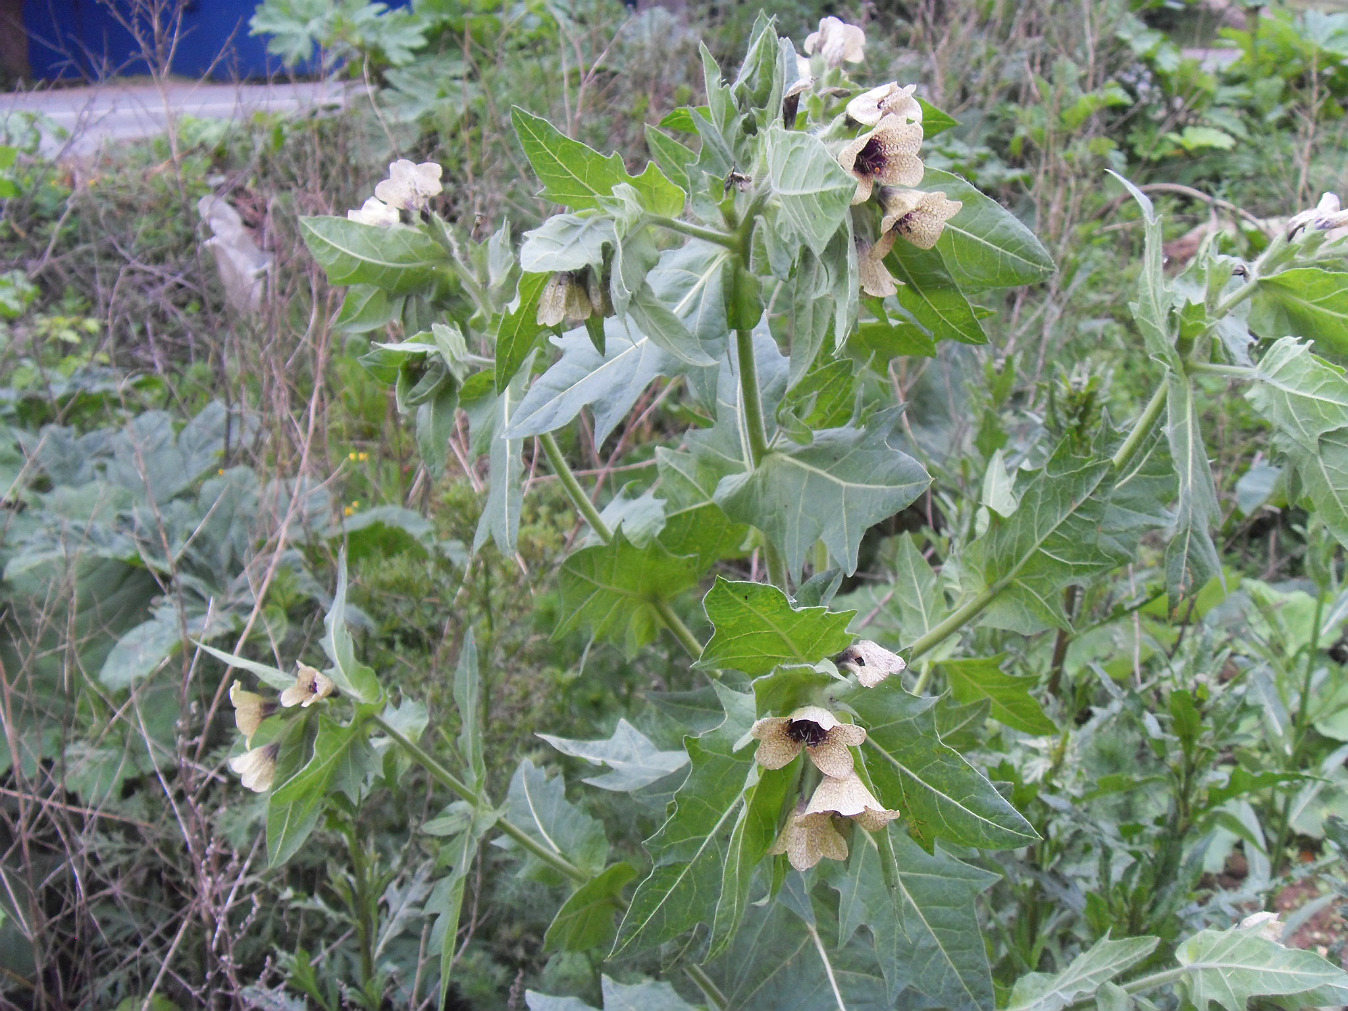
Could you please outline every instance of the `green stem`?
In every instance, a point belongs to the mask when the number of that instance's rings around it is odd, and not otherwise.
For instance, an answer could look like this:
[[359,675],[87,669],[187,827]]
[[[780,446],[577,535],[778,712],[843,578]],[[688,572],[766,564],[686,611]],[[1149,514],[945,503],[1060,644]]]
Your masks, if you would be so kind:
[[740,247],[739,235],[697,225],[672,218],[657,215],[650,218],[651,223],[670,230],[722,246],[732,250],[738,251]]
[[[1324,595],[1322,590],[1317,596],[1310,640],[1308,644],[1297,712],[1293,725],[1293,738],[1288,768],[1299,769],[1299,759],[1303,750],[1310,721],[1309,709],[1314,668],[1323,617]],[[1286,795],[1280,814],[1278,830],[1275,836],[1276,843],[1270,852],[1276,870],[1282,860],[1290,831],[1292,796],[1290,792]]]
[[728,1000],[720,989],[699,965],[684,966],[684,972],[702,991],[704,995],[713,1006],[719,1011],[727,1006]]
[[[377,714],[371,720],[437,781],[476,808],[484,807],[484,798],[442,765],[435,757],[389,724]],[[592,875],[544,846],[515,824],[502,817],[496,820],[495,825],[533,855],[573,880],[582,883],[589,881]]]
[[1250,367],[1197,362],[1189,362],[1186,367],[1189,371],[1199,373],[1217,375],[1241,379],[1254,379],[1257,374],[1256,370]]
[[1166,403],[1166,386],[1163,382],[1157,389],[1143,411],[1129,435],[1110,460],[1114,471],[1120,471],[1126,467],[1152,429]]
[[571,503],[584,518],[601,541],[606,544],[611,541],[613,534],[600,515],[596,507],[581,487],[566,461],[551,433],[545,433],[539,436],[539,441],[542,446],[555,475],[559,478]]
[[[580,485],[551,433],[546,433],[538,437],[555,475],[560,479],[568,498],[603,543],[608,544],[613,539],[613,533]],[[694,660],[702,654],[702,644],[664,599],[653,601],[653,606],[660,619]]]
[[750,454],[751,467],[756,468],[767,451],[767,440],[754,352],[752,332],[747,329],[736,329],[736,350],[741,392],[741,403]]

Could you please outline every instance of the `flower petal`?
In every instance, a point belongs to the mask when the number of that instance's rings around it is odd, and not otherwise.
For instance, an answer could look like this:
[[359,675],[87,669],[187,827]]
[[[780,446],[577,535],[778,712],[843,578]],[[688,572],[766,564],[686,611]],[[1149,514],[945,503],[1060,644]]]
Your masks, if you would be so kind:
[[229,760],[230,768],[241,777],[241,783],[245,788],[258,792],[265,792],[270,789],[274,781],[276,770],[276,760],[279,753],[279,743],[273,743],[248,751]]
[[838,778],[825,776],[817,787],[806,808],[806,814],[831,812],[852,818],[866,810],[883,811],[883,805],[874,797],[856,774]]
[[777,717],[763,719],[756,722],[751,729],[750,735],[760,741],[754,757],[758,763],[769,769],[779,769],[790,763],[800,752],[803,746],[801,742],[795,740],[790,736],[788,728],[790,719]]
[[906,667],[905,661],[896,654],[872,641],[860,640],[834,658],[835,664],[841,669],[856,675],[860,683],[865,687],[874,687],[892,674],[902,672]]
[[854,759],[846,744],[831,734],[816,746],[807,748],[807,753],[816,766],[827,777],[840,778],[845,777],[854,772]]
[[799,807],[790,815],[782,832],[768,852],[772,854],[785,853],[793,868],[802,872],[814,866],[824,857],[837,860],[845,860],[847,856],[847,841],[839,834],[829,815],[804,815]]

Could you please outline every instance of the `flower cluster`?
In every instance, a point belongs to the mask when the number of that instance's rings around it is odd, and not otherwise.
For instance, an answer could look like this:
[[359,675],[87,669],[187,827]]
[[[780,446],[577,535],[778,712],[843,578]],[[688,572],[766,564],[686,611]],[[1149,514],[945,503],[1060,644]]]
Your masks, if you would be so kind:
[[870,831],[877,831],[900,814],[885,809],[857,775],[850,748],[861,745],[867,739],[864,728],[839,721],[832,713],[818,706],[805,706],[784,717],[770,717],[756,721],[749,734],[760,742],[754,758],[768,769],[782,768],[804,751],[823,775],[809,800],[801,800],[788,818],[786,825],[769,853],[785,853],[793,867],[803,872],[823,858],[845,860],[848,851],[845,837],[839,832],[837,819],[850,819]]
[[229,760],[230,769],[240,775],[243,786],[256,792],[267,792],[274,782],[280,746],[277,741],[253,748],[250,743],[264,720],[283,708],[299,707],[306,708],[334,694],[336,684],[319,670],[301,663],[297,665],[296,683],[285,689],[277,699],[270,699],[260,694],[245,690],[237,680],[231,686],[229,696],[235,710],[235,725],[250,749]]
[[428,208],[430,199],[442,192],[441,176],[443,169],[438,163],[430,162],[416,164],[407,159],[399,159],[389,165],[389,177],[376,185],[374,196],[367,199],[361,208],[347,211],[347,218],[360,223],[382,227],[388,227],[400,223],[400,210],[422,211]]

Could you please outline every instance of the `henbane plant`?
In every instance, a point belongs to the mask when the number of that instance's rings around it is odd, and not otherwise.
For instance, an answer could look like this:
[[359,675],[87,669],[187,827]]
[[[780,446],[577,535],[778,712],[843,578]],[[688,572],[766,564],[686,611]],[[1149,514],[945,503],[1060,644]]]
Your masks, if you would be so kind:
[[[1217,508],[1198,409],[1205,374],[1241,379],[1331,532],[1348,541],[1348,381],[1298,337],[1348,347],[1344,293],[1327,227],[1302,219],[1251,264],[1204,252],[1178,281],[1162,274],[1159,223],[1140,191],[1148,239],[1134,314],[1140,365],[1155,374],[1155,393],[1130,426],[1087,418],[1017,474],[993,453],[987,467],[1005,494],[987,496],[981,518],[952,533],[939,584],[927,558],[912,559],[910,593],[924,615],[895,642],[873,643],[850,631],[856,612],[830,609],[843,575],[855,571],[864,531],[916,501],[931,485],[889,381],[896,359],[934,355],[943,342],[984,345],[997,325],[969,297],[1042,281],[1054,264],[1024,224],[961,178],[924,166],[921,142],[954,122],[897,81],[870,88],[844,68],[861,56],[860,30],[826,18],[802,56],[761,17],[732,82],[704,49],[705,105],[677,110],[646,134],[654,160],[637,174],[517,108],[513,125],[546,199],[566,207],[514,243],[507,223],[480,245],[433,211],[439,167],[400,163],[361,210],[303,222],[308,245],[333,282],[351,287],[337,323],[355,333],[397,325],[409,338],[373,344],[365,363],[394,386],[432,474],[442,473],[460,410],[490,465],[490,488],[475,542],[515,552],[527,448],[554,473],[590,536],[559,564],[560,626],[636,653],[666,635],[710,682],[719,712],[671,758],[631,728],[609,742],[549,741],[622,769],[614,790],[632,791],[687,768],[665,823],[645,842],[649,868],[610,861],[604,830],[527,759],[501,802],[487,794],[475,646],[464,643],[454,689],[463,727],[451,762],[419,742],[425,711],[390,705],[386,687],[357,657],[344,618],[344,575],[324,638],[334,691],[253,723],[263,703],[248,699],[248,785],[270,789],[267,848],[274,864],[296,852],[337,790],[358,806],[379,751],[392,744],[458,798],[459,831],[443,840],[445,874],[434,892],[445,993],[471,856],[485,839],[504,835],[528,874],[573,886],[546,937],[550,948],[622,960],[657,948],[712,1008],[996,1007],[975,901],[994,879],[979,851],[1027,847],[1039,835],[988,777],[946,741],[938,679],[991,704],[984,716],[1031,735],[1057,730],[1028,679],[1003,671],[1001,656],[941,667],[985,628],[1030,635],[1072,626],[1071,593],[1128,562],[1148,536],[1162,544],[1169,604],[1178,608],[1221,572],[1211,536]],[[1157,938],[1102,939],[1057,975],[1029,974],[1008,997],[1013,1007],[1126,1006],[1137,994],[1179,985],[1191,1001],[1241,1011],[1251,995],[1304,1007],[1348,996],[1348,974],[1236,927],[1194,935],[1175,950],[1179,967],[1113,982],[1154,954]],[[679,384],[696,424],[660,437],[656,481],[599,505],[573,471],[556,433],[588,424],[601,446],[656,379]],[[219,653],[275,687],[296,691],[293,674]],[[698,636],[686,604],[696,590],[711,636]],[[531,1008],[578,1006],[532,993]],[[1280,336],[1254,362],[1252,340]],[[605,992],[636,1007],[631,986]],[[689,1006],[666,987],[662,1006]]]

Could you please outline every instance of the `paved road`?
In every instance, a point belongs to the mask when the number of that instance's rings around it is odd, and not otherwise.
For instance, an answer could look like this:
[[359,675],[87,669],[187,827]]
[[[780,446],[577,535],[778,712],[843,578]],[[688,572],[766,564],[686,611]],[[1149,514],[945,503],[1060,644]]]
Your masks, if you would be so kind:
[[16,114],[37,113],[43,134],[40,153],[49,157],[83,156],[94,153],[103,143],[141,139],[162,134],[171,115],[231,120],[248,118],[253,112],[300,112],[320,107],[344,104],[351,92],[350,85],[322,80],[318,82],[251,85],[228,85],[170,82],[162,88],[154,84],[111,84],[0,95],[0,125]]

